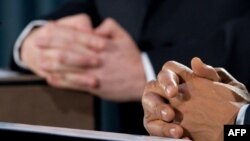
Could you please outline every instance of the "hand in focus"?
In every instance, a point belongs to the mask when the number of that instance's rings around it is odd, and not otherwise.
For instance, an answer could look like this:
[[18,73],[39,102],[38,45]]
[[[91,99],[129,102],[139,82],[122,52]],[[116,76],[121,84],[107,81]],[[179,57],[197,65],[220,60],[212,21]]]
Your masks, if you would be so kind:
[[[64,73],[73,72],[83,73],[86,69],[100,66],[100,61],[96,53],[105,46],[105,39],[99,37],[94,35],[92,26],[90,18],[84,14],[79,15],[71,16],[60,19],[56,21],[50,21],[45,25],[41,27],[35,28],[31,33],[24,41],[21,50],[21,57],[24,64],[35,73],[40,76],[46,78],[49,83],[50,83],[54,76],[69,77]],[[97,81],[95,77],[88,75],[82,75],[81,79],[85,81],[83,86],[92,87],[97,86]]]
[[[158,75],[158,79],[148,84],[145,89],[142,101],[145,114],[144,119],[144,123],[145,127],[151,135],[179,138],[184,137],[188,137],[198,141],[215,140],[223,140],[223,124],[233,124],[241,105],[248,100],[249,96],[245,87],[231,76],[223,69],[215,69],[202,63],[200,59],[194,58],[191,63],[192,67],[192,70],[176,62],[171,61],[166,63],[161,71]],[[219,81],[224,83],[217,82]]]

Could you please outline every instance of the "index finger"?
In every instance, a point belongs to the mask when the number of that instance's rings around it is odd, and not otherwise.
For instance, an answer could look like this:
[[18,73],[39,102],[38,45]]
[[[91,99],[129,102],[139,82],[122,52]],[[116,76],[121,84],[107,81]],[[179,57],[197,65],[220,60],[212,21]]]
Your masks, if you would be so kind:
[[192,71],[193,69],[194,73],[200,77],[201,77],[212,80],[213,81],[220,81],[220,79],[221,79],[216,70],[216,69],[211,66],[207,65],[208,64],[203,63],[201,59],[197,57],[194,57],[191,61]]
[[174,111],[171,106],[167,104],[166,100],[162,95],[163,93],[160,87],[159,86],[157,81],[151,81],[146,85],[144,93],[142,99],[142,104],[144,111],[144,116],[146,120],[147,121],[156,120],[158,119],[169,122],[173,120],[175,115],[174,112]]
[[172,98],[176,96],[177,96],[178,92],[179,79],[177,75],[177,74],[172,71],[168,69],[164,69],[166,70],[163,70],[158,74],[157,79],[159,83],[159,85],[164,91],[165,97],[168,98]]
[[93,30],[91,18],[86,14],[76,14],[78,15],[69,16],[62,18],[57,21],[57,23],[61,25],[76,28],[74,29],[79,30],[85,32],[92,32]]
[[191,79],[194,75],[192,70],[186,66],[182,64],[175,61],[167,61],[169,62],[165,63],[162,69],[163,70],[170,70],[176,74],[179,78],[179,83],[185,82]]

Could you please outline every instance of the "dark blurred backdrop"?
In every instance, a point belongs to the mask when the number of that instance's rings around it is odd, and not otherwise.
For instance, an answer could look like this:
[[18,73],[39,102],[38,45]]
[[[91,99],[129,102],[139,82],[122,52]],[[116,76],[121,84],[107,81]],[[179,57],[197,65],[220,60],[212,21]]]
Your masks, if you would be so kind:
[[62,2],[65,0],[0,0],[0,66],[1,68],[6,67],[8,67],[10,61],[10,57],[12,57],[12,49],[15,41],[17,37],[23,28],[27,25],[29,21],[36,18],[49,12]]

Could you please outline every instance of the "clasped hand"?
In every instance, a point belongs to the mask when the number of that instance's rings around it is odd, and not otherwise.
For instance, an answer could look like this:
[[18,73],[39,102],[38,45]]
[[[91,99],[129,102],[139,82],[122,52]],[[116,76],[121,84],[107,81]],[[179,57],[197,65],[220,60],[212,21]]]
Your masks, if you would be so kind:
[[142,101],[144,112],[144,126],[151,135],[178,138],[186,138],[198,141],[219,141],[223,140],[223,125],[228,124],[234,124],[237,115],[241,106],[248,101],[249,103],[249,95],[244,85],[239,82],[223,69],[219,68],[216,69],[203,63],[199,58],[194,58],[191,62],[192,69],[189,68],[175,61],[170,61],[165,64],[158,76],[157,80],[148,83],[145,89]]
[[111,100],[120,101],[136,101],[140,100],[143,92],[143,88],[146,81],[139,51],[133,40],[129,35],[117,22],[110,18],[106,19],[98,27],[94,28],[93,27],[89,16],[85,14],[80,14],[59,19],[55,21],[48,21],[48,23],[41,27],[34,29],[24,41],[21,50],[21,58],[23,63],[32,71],[38,75],[46,79],[49,84],[56,87],[86,91],[97,96]]

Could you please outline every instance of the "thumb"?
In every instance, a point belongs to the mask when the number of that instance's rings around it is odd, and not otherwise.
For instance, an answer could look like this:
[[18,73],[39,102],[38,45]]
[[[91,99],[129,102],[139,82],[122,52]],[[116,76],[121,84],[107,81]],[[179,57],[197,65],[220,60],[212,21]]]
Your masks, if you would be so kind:
[[103,23],[96,28],[95,33],[99,35],[113,38],[118,38],[124,35],[126,32],[115,20],[111,18],[106,18],[108,19],[105,19]]
[[221,79],[216,70],[216,69],[211,66],[207,65],[208,64],[203,63],[201,59],[197,57],[194,57],[191,61],[191,66],[194,73],[195,74],[200,77],[201,77],[212,80],[213,81],[220,81]]
[[92,32],[93,30],[92,23],[90,17],[86,14],[76,14],[78,15],[69,16],[61,19],[56,22],[57,24],[69,27],[76,28],[74,29],[79,30],[85,32]]

